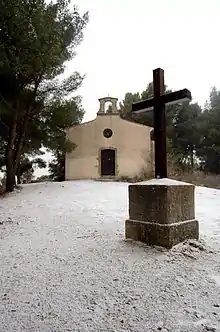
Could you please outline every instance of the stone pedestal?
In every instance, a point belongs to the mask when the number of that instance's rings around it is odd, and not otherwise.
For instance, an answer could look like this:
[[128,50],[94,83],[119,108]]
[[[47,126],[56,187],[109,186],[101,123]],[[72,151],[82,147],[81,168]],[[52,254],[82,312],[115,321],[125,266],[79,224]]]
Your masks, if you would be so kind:
[[194,193],[194,185],[169,179],[154,179],[129,186],[129,218],[125,224],[125,237],[131,239],[147,243],[149,245],[157,245],[169,248],[187,239],[198,239],[199,235],[199,225],[197,220],[195,220]]

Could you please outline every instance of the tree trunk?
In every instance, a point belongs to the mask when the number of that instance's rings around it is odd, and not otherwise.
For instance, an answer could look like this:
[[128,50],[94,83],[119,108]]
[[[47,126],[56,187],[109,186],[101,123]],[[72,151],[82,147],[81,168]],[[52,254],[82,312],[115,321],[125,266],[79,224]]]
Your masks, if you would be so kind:
[[12,192],[14,190],[15,184],[15,177],[14,170],[12,164],[12,160],[9,156],[8,159],[6,169],[6,192]]
[[7,158],[6,167],[6,192],[12,192],[14,190],[15,182],[15,176],[13,164],[13,157],[12,159],[9,155]]
[[9,135],[8,143],[6,149],[6,192],[12,192],[14,188],[15,184],[15,177],[14,162],[13,164],[14,158],[14,150],[13,152],[16,135],[16,129],[17,125],[16,122],[16,118],[11,129]]
[[16,153],[14,157],[14,164],[15,172],[16,172],[18,168],[20,163],[20,159],[22,151],[23,143],[27,127],[28,121],[28,115],[26,115],[22,126],[18,140],[16,146]]

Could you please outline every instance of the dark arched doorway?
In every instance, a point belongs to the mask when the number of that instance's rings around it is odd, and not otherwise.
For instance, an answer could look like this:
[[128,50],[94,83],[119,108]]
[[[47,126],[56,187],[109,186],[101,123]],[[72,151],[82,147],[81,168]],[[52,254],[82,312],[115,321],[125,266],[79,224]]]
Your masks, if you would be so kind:
[[115,150],[113,149],[105,149],[101,150],[101,176],[115,176]]

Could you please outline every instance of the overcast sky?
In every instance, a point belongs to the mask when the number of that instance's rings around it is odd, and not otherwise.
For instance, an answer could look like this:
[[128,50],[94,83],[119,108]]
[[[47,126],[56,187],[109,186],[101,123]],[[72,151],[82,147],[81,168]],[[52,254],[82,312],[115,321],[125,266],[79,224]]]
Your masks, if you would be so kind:
[[202,105],[208,97],[211,86],[216,85],[220,90],[220,46],[219,42],[220,22],[220,0],[134,0],[73,0],[73,3],[78,5],[81,11],[89,10],[90,16],[90,21],[85,31],[84,40],[77,50],[77,56],[68,66],[68,72],[77,70],[86,75],[83,85],[79,92],[83,97],[83,104],[86,111],[85,121],[95,117],[99,107],[98,98],[109,95],[117,97],[121,100],[126,92],[142,91],[152,79],[152,69],[159,67],[165,69],[165,82],[171,89],[178,89],[187,88],[191,90],[193,98]]

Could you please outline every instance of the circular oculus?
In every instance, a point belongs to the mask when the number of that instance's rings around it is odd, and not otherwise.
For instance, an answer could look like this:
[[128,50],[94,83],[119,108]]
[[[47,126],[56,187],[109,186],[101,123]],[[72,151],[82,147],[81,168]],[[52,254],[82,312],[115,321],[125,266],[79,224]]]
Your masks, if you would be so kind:
[[109,138],[112,137],[113,133],[111,129],[109,128],[107,128],[103,130],[103,135],[105,138]]

